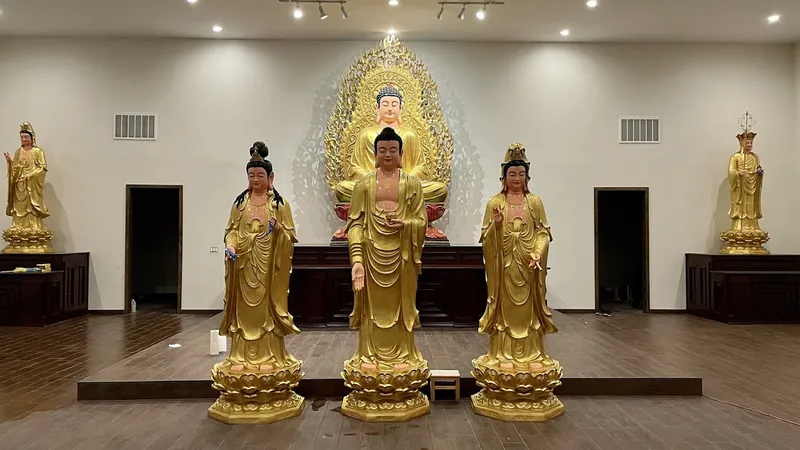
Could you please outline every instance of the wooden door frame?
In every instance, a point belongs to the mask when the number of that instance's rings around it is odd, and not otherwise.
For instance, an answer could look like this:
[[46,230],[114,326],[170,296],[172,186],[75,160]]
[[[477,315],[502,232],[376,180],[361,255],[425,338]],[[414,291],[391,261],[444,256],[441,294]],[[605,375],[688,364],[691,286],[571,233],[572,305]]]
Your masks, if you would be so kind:
[[644,203],[643,207],[644,211],[643,224],[643,275],[643,313],[650,313],[650,281],[649,258],[649,187],[594,187],[594,260],[595,278],[594,282],[595,300],[595,311],[599,311],[600,305],[599,266],[599,245],[598,230],[599,226],[598,213],[598,199],[600,191],[629,191],[644,192]]
[[132,238],[131,234],[132,222],[132,190],[137,189],[170,189],[178,191],[178,225],[179,229],[178,238],[178,252],[179,262],[178,266],[177,313],[182,313],[182,269],[183,217],[183,185],[170,185],[126,184],[125,217],[125,266],[124,281],[125,285],[124,290],[124,309],[125,313],[131,313],[131,304],[130,306],[132,287],[131,285],[132,281],[131,273],[132,267]]

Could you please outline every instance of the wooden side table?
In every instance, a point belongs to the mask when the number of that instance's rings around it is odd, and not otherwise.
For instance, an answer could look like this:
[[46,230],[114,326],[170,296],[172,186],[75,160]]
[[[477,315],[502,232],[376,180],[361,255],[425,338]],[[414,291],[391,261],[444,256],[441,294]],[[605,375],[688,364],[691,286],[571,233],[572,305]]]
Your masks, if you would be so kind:
[[435,393],[437,389],[442,390],[450,390],[455,391],[455,400],[457,403],[460,399],[460,372],[457,370],[430,370],[430,399],[433,403],[435,400]]

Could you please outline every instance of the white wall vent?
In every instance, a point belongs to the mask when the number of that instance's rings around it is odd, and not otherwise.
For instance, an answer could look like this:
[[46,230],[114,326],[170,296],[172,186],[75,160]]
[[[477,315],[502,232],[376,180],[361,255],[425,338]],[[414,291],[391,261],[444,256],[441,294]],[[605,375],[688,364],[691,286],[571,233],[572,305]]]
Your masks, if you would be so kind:
[[619,128],[620,143],[623,144],[631,143],[635,144],[652,143],[660,144],[661,130],[660,118],[656,117],[620,117]]
[[114,139],[119,140],[156,140],[157,134],[157,115],[145,113],[124,113],[122,114],[115,114],[114,119]]

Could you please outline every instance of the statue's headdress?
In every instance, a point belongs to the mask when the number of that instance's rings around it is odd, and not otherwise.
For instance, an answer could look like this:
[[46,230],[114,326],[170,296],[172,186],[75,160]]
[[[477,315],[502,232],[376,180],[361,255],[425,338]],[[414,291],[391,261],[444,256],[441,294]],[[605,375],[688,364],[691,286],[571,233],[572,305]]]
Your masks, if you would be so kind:
[[32,126],[29,122],[25,122],[20,125],[20,133],[25,133],[32,137],[31,138],[34,144],[35,144],[36,137],[35,132]]
[[514,143],[509,146],[504,159],[501,165],[501,181],[505,176],[506,168],[512,166],[524,166],[526,169],[526,175],[529,170],[530,164],[527,158],[525,147],[519,143]]
[[[251,147],[249,151],[250,155],[250,159],[246,166],[246,170],[256,167],[264,169],[268,175],[273,173],[272,163],[266,159],[269,154],[269,150],[265,143],[261,141],[256,141]],[[273,186],[272,192],[273,198],[276,203],[276,208],[281,204],[283,204],[283,199]],[[244,200],[245,196],[250,190],[246,189],[237,197],[234,203],[238,207],[240,207]]]
[[380,90],[376,97],[376,101],[378,105],[381,103],[382,98],[387,97],[397,97],[400,101],[401,107],[403,102],[403,96],[401,92],[397,88],[390,84]]
[[747,112],[739,119],[739,124],[742,129],[742,133],[741,133],[736,136],[741,145],[746,140],[752,140],[756,137],[757,133],[751,131],[755,124],[755,120],[752,115]]

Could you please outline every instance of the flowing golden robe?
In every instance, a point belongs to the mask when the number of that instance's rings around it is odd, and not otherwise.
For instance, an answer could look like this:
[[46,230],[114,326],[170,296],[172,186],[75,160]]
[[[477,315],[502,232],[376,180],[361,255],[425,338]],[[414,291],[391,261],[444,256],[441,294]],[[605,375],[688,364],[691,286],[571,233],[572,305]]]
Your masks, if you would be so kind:
[[[758,219],[762,218],[761,195],[763,180],[763,174],[755,173],[760,164],[758,156],[751,152],[737,152],[731,156],[729,161],[728,178],[731,194],[731,202],[728,215],[733,221],[733,229],[759,229]],[[738,171],[744,171],[746,175],[739,175]]]
[[355,184],[346,230],[348,239],[351,264],[362,263],[365,270],[364,288],[354,294],[354,309],[350,317],[350,328],[359,329],[359,338],[357,350],[350,362],[357,366],[361,363],[376,364],[380,370],[391,370],[395,364],[407,364],[413,368],[425,362],[414,341],[413,329],[420,326],[419,315],[416,305],[417,280],[421,267],[421,255],[424,242],[427,220],[421,183],[416,177],[404,172],[400,175],[398,208],[392,212],[397,220],[402,220],[404,226],[399,230],[388,227],[383,222],[387,212],[376,208],[376,175],[374,171],[369,175],[364,177]]
[[25,157],[21,148],[14,153],[12,163],[8,165],[8,198],[6,214],[12,218],[12,228],[17,227],[25,229],[45,229],[42,219],[49,217],[49,212],[43,201],[44,189],[47,166],[44,151],[37,147],[33,147]]
[[[427,181],[430,175],[426,163],[426,156],[414,131],[407,127],[400,125],[394,129],[403,141],[402,168],[409,174],[420,180],[422,186],[424,200],[430,202],[444,202],[447,197],[447,186],[441,182]],[[374,124],[363,131],[359,136],[351,156],[349,166],[344,175],[346,179],[339,183],[336,188],[337,199],[342,202],[350,201],[353,195],[354,186],[359,179],[375,171],[376,166],[375,161],[374,143],[375,139],[385,126]]]
[[225,234],[225,245],[233,247],[237,255],[237,259],[226,261],[225,307],[219,334],[231,336],[232,344],[228,360],[233,364],[240,364],[251,367],[263,364],[273,364],[276,369],[293,365],[298,361],[285,350],[284,336],[299,333],[288,310],[288,293],[294,243],[297,242],[291,210],[287,200],[277,208],[274,199],[269,199],[266,217],[275,217],[279,225],[268,234],[268,223],[263,223],[250,212],[250,197],[248,193],[240,206],[233,205]]
[[[517,218],[509,222],[505,195],[501,193],[491,198],[487,205],[483,222],[481,236],[486,272],[488,291],[487,308],[479,323],[479,333],[490,334],[490,346],[488,354],[480,357],[486,365],[505,363],[528,364],[534,362],[547,363],[551,360],[544,351],[543,336],[557,331],[550,311],[546,305],[546,272],[549,244],[552,238],[542,202],[539,197],[527,193],[525,220]],[[502,228],[498,229],[492,221],[494,207],[498,207],[503,211],[504,220]],[[532,253],[540,254],[540,270],[529,267]]]

